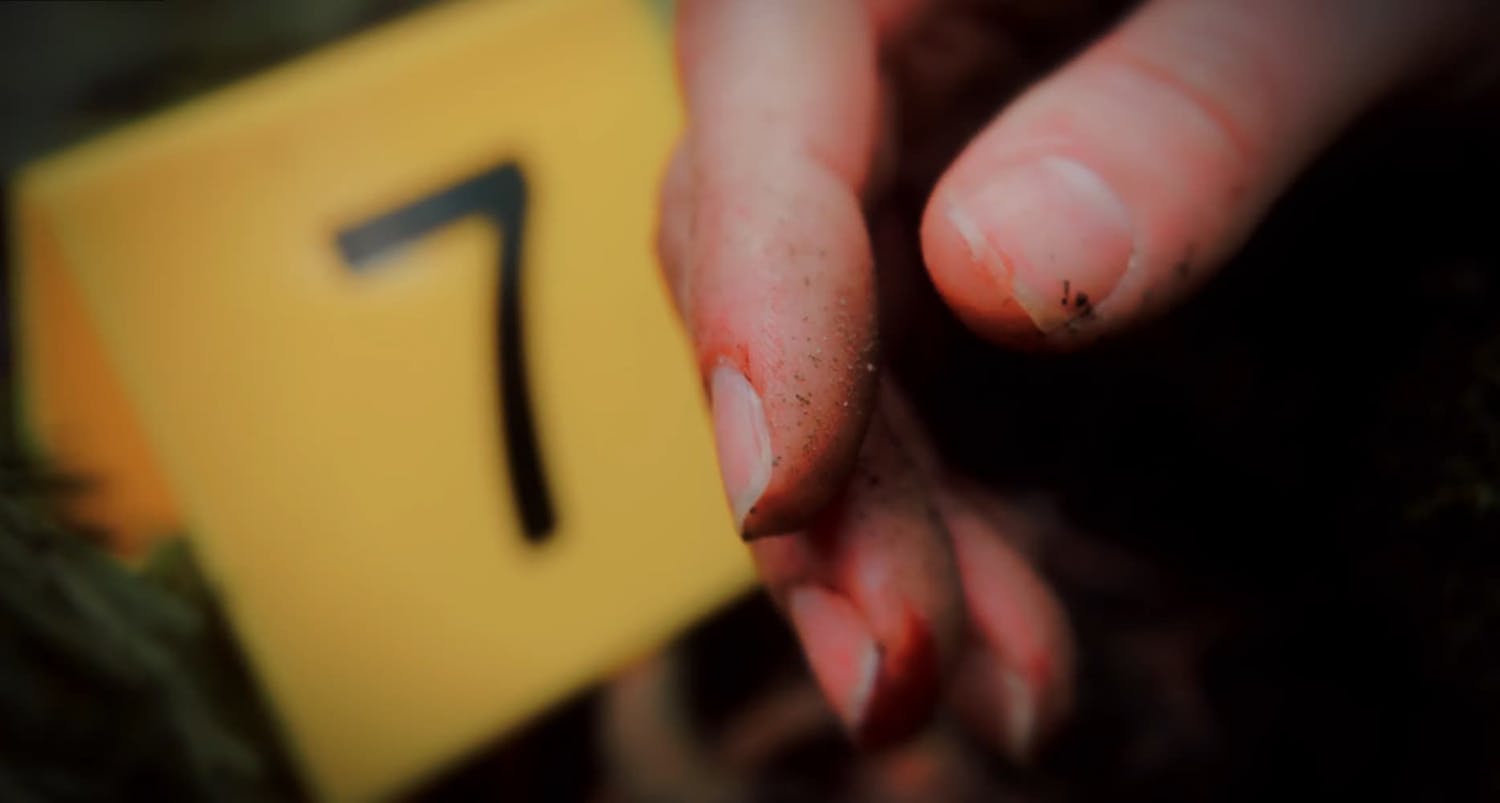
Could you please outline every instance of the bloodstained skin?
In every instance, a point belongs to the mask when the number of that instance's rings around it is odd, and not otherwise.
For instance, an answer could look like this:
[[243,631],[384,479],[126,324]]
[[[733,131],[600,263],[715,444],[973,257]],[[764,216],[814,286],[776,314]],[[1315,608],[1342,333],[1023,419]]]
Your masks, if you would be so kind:
[[914,731],[932,712],[939,689],[938,677],[939,665],[935,641],[929,623],[914,610],[907,608],[905,627],[898,641],[888,646],[882,655],[875,688],[871,692],[868,709],[855,737],[860,746],[868,749],[886,746]]

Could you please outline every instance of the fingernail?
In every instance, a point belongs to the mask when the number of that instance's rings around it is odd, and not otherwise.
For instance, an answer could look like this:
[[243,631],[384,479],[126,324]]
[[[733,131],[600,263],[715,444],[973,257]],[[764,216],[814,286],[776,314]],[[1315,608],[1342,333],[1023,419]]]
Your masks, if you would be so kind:
[[712,372],[710,390],[714,429],[721,475],[732,510],[737,530],[743,532],[745,519],[763,493],[770,479],[772,455],[767,423],[760,397],[742,373],[727,363],[720,363]]
[[1037,722],[1036,702],[1030,688],[1020,675],[1010,669],[1003,669],[1000,676],[1000,686],[1005,699],[1002,712],[1001,733],[1011,758],[1020,763],[1024,763],[1029,759],[1034,741]]
[[1112,292],[1128,269],[1135,247],[1128,211],[1113,190],[1092,170],[1073,159],[1051,156],[1005,169],[972,194],[955,199],[946,209],[949,220],[965,242],[973,259],[991,273],[1002,289],[1007,289],[1034,326],[1045,334],[1073,321],[1090,317],[1095,306]]
[[854,741],[865,749],[889,745],[916,731],[929,718],[938,697],[937,657],[930,629],[916,617],[910,617],[890,648],[882,648],[866,620],[847,598],[822,587],[808,586],[793,590],[788,599],[789,614],[812,670],[826,698],[832,704]]
[[872,696],[877,686],[881,657],[878,646],[862,617],[847,599],[823,588],[803,587],[792,591],[788,598],[788,611],[813,673],[824,695],[851,733],[858,734],[866,718]]

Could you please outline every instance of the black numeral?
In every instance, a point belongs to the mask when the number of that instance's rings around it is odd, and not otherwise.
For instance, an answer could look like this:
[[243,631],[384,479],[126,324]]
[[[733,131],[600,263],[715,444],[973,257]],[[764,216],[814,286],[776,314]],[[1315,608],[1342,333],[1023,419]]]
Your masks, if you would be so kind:
[[337,240],[344,258],[356,271],[371,268],[383,253],[465,217],[478,214],[488,217],[501,231],[495,331],[500,403],[509,472],[525,535],[532,542],[542,541],[553,529],[557,520],[542,467],[526,380],[520,306],[520,285],[527,189],[524,177],[516,163],[507,163],[339,232]]

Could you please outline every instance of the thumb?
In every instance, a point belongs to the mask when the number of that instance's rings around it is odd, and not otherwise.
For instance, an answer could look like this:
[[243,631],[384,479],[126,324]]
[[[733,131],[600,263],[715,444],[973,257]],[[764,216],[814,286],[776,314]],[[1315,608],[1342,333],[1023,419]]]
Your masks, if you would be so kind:
[[1480,3],[1347,0],[1228,3],[1205,0],[1152,0],[1112,33],[1016,102],[975,139],[940,181],[924,216],[922,250],[935,284],[963,321],[985,337],[1008,344],[1064,345],[1118,328],[1185,294],[1237,247],[1286,185],[1353,117],[1395,85],[1475,39]]

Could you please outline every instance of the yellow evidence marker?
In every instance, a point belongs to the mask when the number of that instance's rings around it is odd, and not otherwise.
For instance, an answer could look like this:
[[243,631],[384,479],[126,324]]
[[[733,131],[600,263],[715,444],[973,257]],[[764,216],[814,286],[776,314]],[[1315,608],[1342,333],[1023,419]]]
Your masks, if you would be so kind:
[[31,166],[14,189],[23,423],[36,449],[65,468],[97,479],[74,513],[115,533],[115,548],[127,559],[173,529],[190,533],[316,795],[329,800],[386,797],[402,790],[670,636],[747,588],[752,574],[719,490],[700,384],[657,274],[651,247],[657,180],[680,122],[665,29],[643,0],[512,0],[439,6]]

